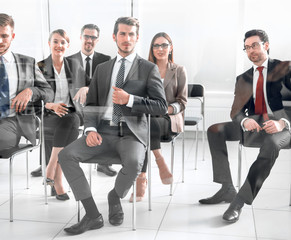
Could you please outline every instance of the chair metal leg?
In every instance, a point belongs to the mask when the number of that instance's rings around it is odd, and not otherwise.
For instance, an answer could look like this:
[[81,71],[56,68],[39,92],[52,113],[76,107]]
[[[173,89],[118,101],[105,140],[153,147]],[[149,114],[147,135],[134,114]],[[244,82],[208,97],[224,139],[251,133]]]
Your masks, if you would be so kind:
[[[171,145],[171,172],[173,176],[174,166],[174,154],[175,140],[172,140]],[[174,195],[173,194],[173,181],[170,186],[170,196]]]
[[290,195],[289,206],[291,206],[291,183],[290,186]]
[[80,201],[77,201],[77,221],[80,222]]
[[184,172],[185,168],[184,170],[185,166],[184,168],[185,158],[184,160],[185,154],[185,133],[183,130],[182,137],[183,137],[182,140],[182,183],[184,183]]
[[132,230],[135,231],[136,229],[136,179],[133,184],[133,197],[132,212]]
[[198,124],[196,124],[196,132],[195,139],[196,143],[195,156],[195,165],[194,169],[197,170],[198,155],[198,133],[199,131]]
[[237,186],[239,190],[241,186],[241,176],[242,160],[242,145],[243,144],[239,143],[238,148],[238,173]]
[[[148,131],[148,143],[147,152],[148,168],[147,170],[148,174],[148,197],[149,211],[152,211],[152,203],[151,201],[152,197],[151,192],[151,168],[152,164],[151,159],[150,140],[150,131]],[[148,129],[150,129],[150,114],[148,117]]]
[[14,156],[11,156],[10,160],[9,173],[9,178],[10,194],[10,222],[13,222],[13,160]]
[[26,189],[29,189],[29,176],[28,171],[29,167],[28,164],[29,166],[28,159],[28,152],[26,152]]
[[89,181],[90,191],[92,188],[92,164],[88,164],[89,177]]
[[203,115],[203,130],[202,135],[203,147],[203,151],[202,149],[203,153],[202,152],[203,155],[202,159],[204,162],[205,158],[205,119]]

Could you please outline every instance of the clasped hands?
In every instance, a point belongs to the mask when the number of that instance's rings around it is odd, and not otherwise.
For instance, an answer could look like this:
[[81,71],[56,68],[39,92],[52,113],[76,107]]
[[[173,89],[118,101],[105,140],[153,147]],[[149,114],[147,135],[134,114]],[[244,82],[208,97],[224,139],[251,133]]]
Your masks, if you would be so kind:
[[244,128],[249,131],[256,131],[258,132],[263,130],[267,133],[269,134],[273,134],[279,132],[281,132],[285,127],[285,122],[282,120],[269,120],[264,122],[262,128],[254,119],[248,118],[250,119],[245,120],[243,124]]

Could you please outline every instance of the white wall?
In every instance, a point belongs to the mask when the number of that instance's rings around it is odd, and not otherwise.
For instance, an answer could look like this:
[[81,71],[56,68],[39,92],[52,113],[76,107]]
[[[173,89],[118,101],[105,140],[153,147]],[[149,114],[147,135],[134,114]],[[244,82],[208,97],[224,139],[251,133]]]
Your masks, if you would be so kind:
[[100,41],[97,45],[97,50],[114,57],[116,53],[116,46],[112,39],[113,26],[116,19],[121,16],[130,16],[133,10],[133,16],[138,18],[141,24],[140,35],[140,40],[137,46],[137,51],[142,57],[147,58],[151,39],[157,32],[164,31],[170,35],[174,44],[174,61],[186,67],[190,83],[202,83],[206,89],[206,113],[207,125],[220,121],[229,120],[229,114],[232,101],[236,75],[241,73],[251,66],[246,54],[242,51],[244,34],[248,30],[255,28],[264,29],[270,37],[271,57],[284,60],[291,59],[291,43],[290,18],[291,0],[285,0],[156,0],[133,0],[133,9],[131,7],[131,0],[20,0],[0,1],[1,11],[9,14],[14,17],[16,25],[15,31],[16,37],[12,46],[13,51],[31,55],[40,61],[50,53],[47,44],[49,32],[58,28],[62,28],[68,32],[71,40],[71,45],[68,51],[68,55],[77,52],[80,48],[80,30],[83,25],[89,23],[96,23],[101,29]]

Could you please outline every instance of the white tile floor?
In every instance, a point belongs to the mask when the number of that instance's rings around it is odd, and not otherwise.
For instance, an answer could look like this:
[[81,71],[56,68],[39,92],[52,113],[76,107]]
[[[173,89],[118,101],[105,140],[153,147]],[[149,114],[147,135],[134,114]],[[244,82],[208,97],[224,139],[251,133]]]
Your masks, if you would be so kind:
[[[41,240],[56,239],[95,239],[110,240],[114,239],[165,240],[189,239],[202,240],[250,240],[255,239],[264,240],[291,239],[291,207],[289,207],[289,200],[290,194],[289,190],[291,173],[290,158],[291,151],[285,150],[281,151],[280,155],[270,175],[252,206],[244,206],[240,220],[234,224],[226,224],[221,217],[228,205],[224,204],[205,206],[199,204],[197,200],[212,195],[220,186],[212,182],[212,174],[211,159],[207,145],[205,149],[205,161],[201,161],[202,155],[200,142],[198,170],[194,170],[194,160],[195,146],[193,140],[187,139],[185,151],[186,160],[185,183],[181,183],[181,159],[182,153],[181,140],[177,140],[175,157],[174,186],[174,195],[169,197],[169,186],[162,185],[158,173],[158,168],[153,160],[152,197],[152,211],[148,211],[147,195],[143,202],[137,204],[137,231],[131,231],[131,205],[128,201],[129,195],[122,201],[125,217],[124,223],[119,227],[111,226],[107,221],[108,209],[106,197],[109,190],[113,187],[114,179],[95,172],[93,172],[93,187],[94,197],[105,220],[105,226],[99,230],[90,231],[78,236],[69,236],[62,230],[77,221],[76,212],[76,204],[72,192],[68,192],[72,200],[62,202],[57,200],[53,197],[49,197],[49,205],[44,205],[44,192],[42,184],[42,178],[30,178],[30,189],[25,189],[26,182],[25,173],[25,155],[16,157],[14,164],[14,222],[9,222],[8,160],[0,160],[0,239],[6,240],[19,239]],[[228,143],[234,182],[236,182],[237,162],[237,142]],[[243,178],[252,160],[257,153],[257,149],[244,149]],[[38,151],[30,152],[30,171],[38,167]],[[170,144],[163,144],[163,151],[168,163],[170,163]],[[120,169],[119,165],[115,165],[114,169]],[[88,167],[84,164],[84,170],[87,171]]]

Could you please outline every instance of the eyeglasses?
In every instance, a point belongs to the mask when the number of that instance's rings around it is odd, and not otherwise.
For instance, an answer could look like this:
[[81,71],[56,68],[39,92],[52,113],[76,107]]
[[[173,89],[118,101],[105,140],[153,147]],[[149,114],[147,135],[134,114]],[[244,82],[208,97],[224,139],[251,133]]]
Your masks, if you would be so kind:
[[265,42],[253,42],[251,46],[245,45],[245,48],[243,49],[246,53],[247,52],[251,50],[251,48],[255,50],[257,50],[260,46],[261,43],[265,44],[263,43]]
[[91,38],[92,41],[98,40],[96,39],[99,37],[87,35],[83,35],[83,37],[87,40],[89,40]]
[[161,44],[156,44],[152,45],[153,49],[157,50],[158,49],[161,47],[162,49],[166,49],[167,48],[171,45],[167,43],[163,43]]

